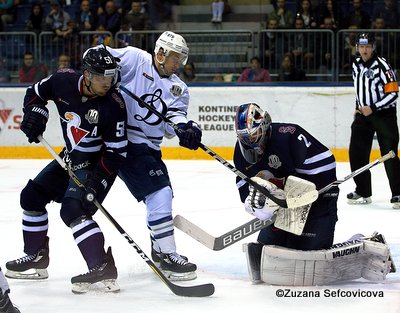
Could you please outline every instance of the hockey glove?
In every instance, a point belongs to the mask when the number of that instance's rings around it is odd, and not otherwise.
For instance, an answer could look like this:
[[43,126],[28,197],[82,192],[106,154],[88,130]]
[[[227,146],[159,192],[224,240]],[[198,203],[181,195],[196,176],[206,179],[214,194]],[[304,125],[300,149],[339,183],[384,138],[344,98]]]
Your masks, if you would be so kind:
[[86,188],[83,196],[82,203],[85,211],[92,215],[97,211],[97,207],[94,203],[94,201],[100,193],[106,191],[108,184],[108,176],[103,173],[95,170],[89,175],[85,185]]
[[179,139],[179,142],[180,146],[193,150],[197,150],[198,149],[201,142],[202,132],[202,131],[200,127],[197,123],[193,121],[190,121],[185,124],[182,123],[177,126],[182,130],[176,132]]
[[41,104],[35,104],[27,106],[23,109],[24,113],[23,119],[21,123],[21,130],[25,133],[28,138],[29,143],[33,142],[38,143],[40,142],[37,137],[40,135],[42,135],[46,128],[46,124],[49,116],[49,112],[45,105]]
[[[270,199],[263,194],[252,186],[249,186],[249,194],[245,201],[245,208],[246,212],[255,216],[261,220],[267,220],[272,218],[276,210],[278,210],[280,207]],[[269,191],[273,195],[278,198],[285,199],[285,195],[283,190],[279,189],[276,185],[270,182],[259,177],[252,177],[251,179]]]

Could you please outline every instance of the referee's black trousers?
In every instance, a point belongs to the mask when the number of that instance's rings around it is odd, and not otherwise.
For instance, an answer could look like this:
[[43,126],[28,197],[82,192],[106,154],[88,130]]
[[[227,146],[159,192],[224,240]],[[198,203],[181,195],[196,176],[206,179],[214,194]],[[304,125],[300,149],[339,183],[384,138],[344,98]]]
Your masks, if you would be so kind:
[[[396,153],[396,157],[388,160],[384,164],[392,194],[392,197],[400,194],[400,161],[397,155],[399,138],[399,134],[397,122],[396,108],[388,108],[374,113],[367,117],[357,113],[351,127],[351,135],[349,151],[350,165],[352,172],[369,163],[374,134],[376,133],[381,153],[382,156],[392,150]],[[356,193],[363,197],[368,197],[372,195],[371,178],[371,174],[369,170],[353,178],[356,185]]]

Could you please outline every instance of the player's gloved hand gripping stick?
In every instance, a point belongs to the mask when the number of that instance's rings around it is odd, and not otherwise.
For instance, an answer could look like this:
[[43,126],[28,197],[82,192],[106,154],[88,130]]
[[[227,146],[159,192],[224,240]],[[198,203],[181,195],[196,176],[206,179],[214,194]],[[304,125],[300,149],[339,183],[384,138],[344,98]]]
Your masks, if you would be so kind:
[[[199,147],[212,157],[229,169],[252,186],[281,207],[286,208],[295,208],[309,204],[315,201],[318,196],[318,192],[315,190],[302,194],[292,198],[279,198],[274,195],[268,190],[257,183],[248,177],[237,169],[227,161],[220,156],[202,143],[200,143]],[[163,120],[174,129],[177,134],[185,131],[167,117],[158,111],[153,107],[144,101],[125,87],[123,85],[119,85],[119,89],[123,91],[132,98],[138,102],[139,106],[144,107]],[[300,187],[302,181],[298,181],[299,187]]]

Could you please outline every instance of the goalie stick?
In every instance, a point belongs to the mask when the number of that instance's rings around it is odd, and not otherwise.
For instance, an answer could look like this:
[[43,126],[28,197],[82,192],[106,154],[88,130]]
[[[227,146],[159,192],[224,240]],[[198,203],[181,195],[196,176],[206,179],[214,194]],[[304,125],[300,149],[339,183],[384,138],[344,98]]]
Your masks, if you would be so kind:
[[[256,189],[262,193],[281,207],[286,208],[293,208],[306,205],[312,203],[316,198],[316,191],[311,191],[304,194],[295,198],[283,199],[278,198],[271,194],[269,191],[252,180],[212,150],[200,142],[199,147],[216,160],[232,171],[234,173]],[[151,112],[166,122],[170,126],[174,129],[175,132],[179,133],[183,131],[181,128],[167,117],[158,111],[153,107],[140,98],[122,85],[119,85],[119,89],[125,92],[129,96],[138,102],[139,106],[147,108]]]
[[[135,242],[124,230],[105,208],[95,199],[94,202],[96,206],[117,229],[153,271],[170,290],[176,295],[190,297],[204,297],[212,295],[214,293],[215,289],[214,285],[210,283],[206,284],[189,286],[180,286],[172,283],[152,261],[148,257],[143,251]],[[80,188],[85,189],[85,187],[79,180],[75,174],[60,157],[43,137],[39,134],[38,139],[51,154],[59,164],[62,167],[67,171],[69,175]]]
[[[176,215],[174,219],[174,225],[179,229],[193,238],[208,248],[217,251],[221,250],[241,240],[274,223],[274,217],[270,220],[262,221],[256,218],[218,237],[215,237],[180,215]],[[325,192],[334,186],[337,186],[353,177],[354,177],[371,168],[378,164],[382,163],[391,158],[395,157],[395,153],[392,151],[374,161],[355,171],[340,180],[336,180],[325,187],[319,190],[319,194]]]

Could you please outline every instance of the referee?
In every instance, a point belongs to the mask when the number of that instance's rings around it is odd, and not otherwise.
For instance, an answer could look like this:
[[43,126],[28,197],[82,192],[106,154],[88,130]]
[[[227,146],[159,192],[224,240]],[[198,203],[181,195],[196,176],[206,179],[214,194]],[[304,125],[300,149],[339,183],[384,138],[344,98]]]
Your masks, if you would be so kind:
[[[355,59],[352,65],[352,73],[356,96],[356,105],[354,119],[351,128],[351,135],[349,153],[351,170],[354,171],[369,163],[370,154],[374,135],[376,133],[382,156],[392,150],[396,153],[396,157],[388,160],[384,163],[392,194],[391,202],[394,209],[400,209],[400,161],[397,156],[399,137],[396,110],[396,101],[398,97],[398,85],[395,73],[385,59],[378,56],[375,51],[375,41],[372,33],[361,33],[357,40],[357,50],[360,56]],[[372,188],[370,170],[353,178],[357,189],[347,195],[348,203],[355,204],[366,204],[371,203]]]

